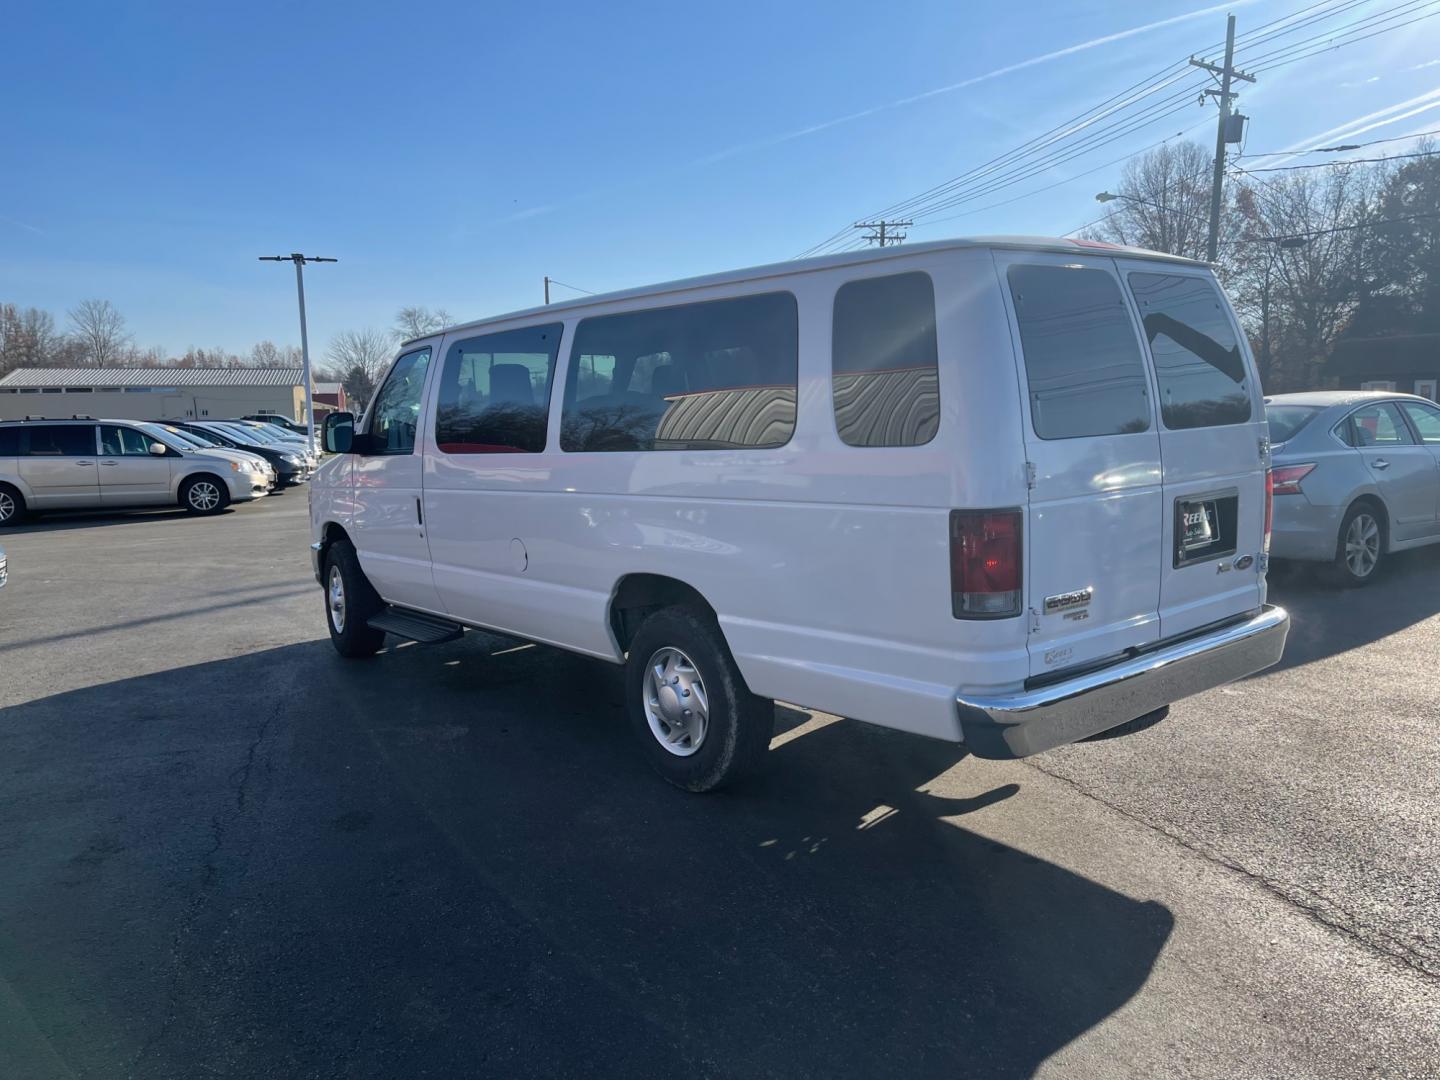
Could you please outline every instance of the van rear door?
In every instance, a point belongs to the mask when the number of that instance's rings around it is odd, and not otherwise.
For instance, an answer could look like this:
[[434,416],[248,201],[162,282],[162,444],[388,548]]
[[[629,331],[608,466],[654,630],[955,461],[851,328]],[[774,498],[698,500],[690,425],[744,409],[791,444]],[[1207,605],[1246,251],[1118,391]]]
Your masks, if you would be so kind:
[[1251,357],[1229,305],[1209,268],[1122,258],[1116,262],[1136,306],[1154,376],[1163,481],[1163,552],[1160,606],[1161,636],[1169,638],[1252,610],[1264,602],[1263,544],[1268,437],[1262,399]]
[[1110,659],[1158,640],[1163,551],[1160,435],[1152,404],[1152,390],[1134,314],[1114,262],[1108,257],[996,251],[995,258],[1011,319],[1022,393],[1030,487],[1025,540],[1025,587],[1031,677]]

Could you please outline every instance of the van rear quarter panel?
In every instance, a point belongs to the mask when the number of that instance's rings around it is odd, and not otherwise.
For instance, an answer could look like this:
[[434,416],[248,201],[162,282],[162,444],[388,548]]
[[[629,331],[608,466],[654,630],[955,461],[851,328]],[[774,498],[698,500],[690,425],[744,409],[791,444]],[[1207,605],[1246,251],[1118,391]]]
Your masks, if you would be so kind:
[[[444,456],[428,432],[424,441],[426,519],[437,586],[450,614],[467,621],[614,660],[622,658],[608,619],[611,599],[626,574],[645,573],[671,576],[697,589],[713,607],[748,685],[762,695],[922,734],[958,740],[954,691],[1014,687],[1028,675],[1024,618],[974,622],[954,619],[950,608],[949,510],[1025,506],[1026,486],[1017,376],[1005,311],[988,251],[980,249],[928,253],[684,292],[672,297],[599,305],[567,319],[553,391],[546,453]],[[796,430],[788,445],[769,450],[564,453],[558,447],[568,351],[580,317],[774,291],[789,290],[797,296],[800,346]],[[931,274],[936,301],[941,420],[935,439],[920,447],[866,448],[846,446],[837,435],[831,395],[831,326],[834,292],[846,281],[917,270]],[[456,339],[541,321],[533,317],[448,336],[439,355]]]

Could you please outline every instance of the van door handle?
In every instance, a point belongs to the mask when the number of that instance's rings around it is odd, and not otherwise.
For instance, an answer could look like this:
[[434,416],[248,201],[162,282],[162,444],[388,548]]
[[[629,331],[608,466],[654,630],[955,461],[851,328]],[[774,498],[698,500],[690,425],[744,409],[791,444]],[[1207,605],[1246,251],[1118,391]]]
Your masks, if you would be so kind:
[[416,514],[417,516],[417,527],[423,528],[423,516],[420,497],[415,499]]
[[1384,459],[1377,459],[1371,463],[1374,468],[1382,470],[1388,468],[1390,463]]
[[80,460],[75,463],[76,465],[81,467],[92,466],[96,463],[88,460]]
[[106,467],[116,467],[119,463],[115,461],[103,461],[99,463]]

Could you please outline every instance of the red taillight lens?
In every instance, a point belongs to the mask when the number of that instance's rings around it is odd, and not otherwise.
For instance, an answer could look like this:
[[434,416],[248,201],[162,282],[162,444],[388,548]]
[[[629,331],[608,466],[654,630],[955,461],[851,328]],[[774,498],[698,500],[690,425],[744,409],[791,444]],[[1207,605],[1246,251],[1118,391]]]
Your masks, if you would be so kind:
[[1272,495],[1301,494],[1300,482],[1315,468],[1315,464],[1301,464],[1303,465],[1283,466],[1273,468],[1271,472],[1272,482]]
[[950,517],[950,537],[952,612],[956,618],[976,619],[1010,617],[1020,615],[1022,598],[1022,512],[1018,510],[984,511],[953,510]]

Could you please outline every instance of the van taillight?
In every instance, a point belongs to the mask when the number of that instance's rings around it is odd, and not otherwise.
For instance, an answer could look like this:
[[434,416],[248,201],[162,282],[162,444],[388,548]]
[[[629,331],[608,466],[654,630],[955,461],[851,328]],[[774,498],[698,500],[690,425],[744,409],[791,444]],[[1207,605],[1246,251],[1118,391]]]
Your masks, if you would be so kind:
[[1022,512],[1018,510],[994,510],[986,511],[952,510],[950,517],[950,549],[953,616],[957,618],[974,619],[1012,617],[1020,614],[1022,601]]
[[1271,544],[1271,538],[1273,519],[1273,503],[1275,488],[1275,470],[1267,468],[1265,478],[1264,524],[1262,546],[1262,553],[1268,556]]

